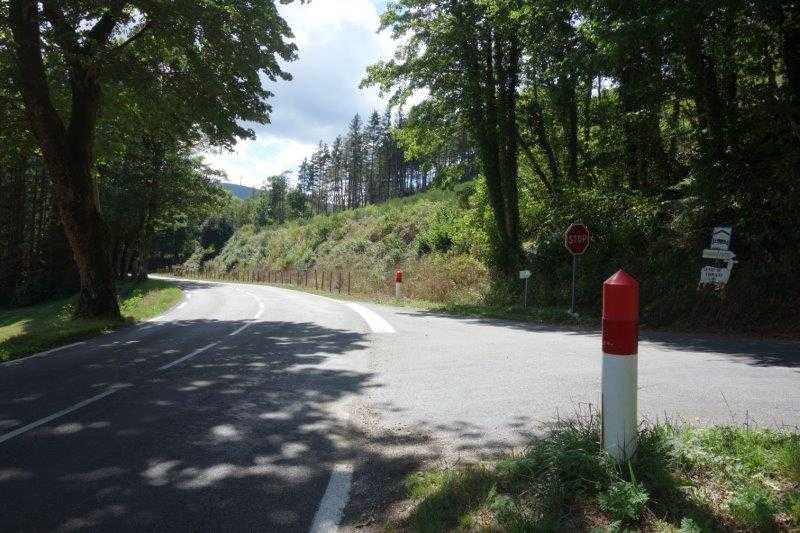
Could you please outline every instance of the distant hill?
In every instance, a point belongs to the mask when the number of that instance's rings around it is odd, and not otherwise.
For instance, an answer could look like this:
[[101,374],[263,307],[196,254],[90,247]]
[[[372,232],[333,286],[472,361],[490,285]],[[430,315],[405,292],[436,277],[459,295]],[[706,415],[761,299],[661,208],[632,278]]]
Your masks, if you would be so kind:
[[223,188],[235,196],[241,199],[246,199],[250,198],[258,193],[260,191],[258,189],[246,186],[236,184],[232,183],[226,183],[224,182],[220,184]]

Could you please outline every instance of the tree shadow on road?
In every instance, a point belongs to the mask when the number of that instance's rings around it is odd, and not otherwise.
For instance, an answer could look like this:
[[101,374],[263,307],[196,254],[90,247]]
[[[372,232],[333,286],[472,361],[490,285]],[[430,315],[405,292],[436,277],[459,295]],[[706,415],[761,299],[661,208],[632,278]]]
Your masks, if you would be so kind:
[[[366,346],[364,334],[327,328],[310,323],[193,320],[178,324],[186,333],[213,334],[220,343],[180,365],[160,372],[157,366],[183,355],[163,352],[164,346],[154,342],[151,348],[129,347],[129,353],[116,352],[121,370],[114,381],[83,381],[81,387],[93,389],[123,384],[131,385],[122,391],[0,445],[0,493],[4,494],[0,530],[228,530],[307,531],[336,462],[371,459],[350,446],[365,437],[344,415],[349,398],[379,385],[357,360]],[[247,335],[219,336],[248,324]],[[417,436],[402,445],[423,443],[425,436]],[[25,403],[18,405],[17,418],[36,419],[21,413]],[[380,458],[383,462],[407,461],[401,454],[395,459]],[[4,409],[12,409],[14,398],[8,396]],[[59,389],[58,377],[52,377],[52,389]],[[101,359],[100,366],[114,362]]]

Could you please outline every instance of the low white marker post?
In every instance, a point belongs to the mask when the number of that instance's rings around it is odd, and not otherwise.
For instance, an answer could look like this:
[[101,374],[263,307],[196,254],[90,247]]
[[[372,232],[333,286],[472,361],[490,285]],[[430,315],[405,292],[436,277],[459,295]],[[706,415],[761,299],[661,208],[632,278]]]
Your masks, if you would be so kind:
[[636,453],[638,430],[637,391],[638,381],[638,331],[639,309],[639,283],[626,273],[621,270],[605,281],[603,288],[602,341],[603,352],[602,375],[602,438],[604,449],[620,463],[628,460]]
[[403,271],[398,269],[395,273],[395,297],[400,300],[402,297]]

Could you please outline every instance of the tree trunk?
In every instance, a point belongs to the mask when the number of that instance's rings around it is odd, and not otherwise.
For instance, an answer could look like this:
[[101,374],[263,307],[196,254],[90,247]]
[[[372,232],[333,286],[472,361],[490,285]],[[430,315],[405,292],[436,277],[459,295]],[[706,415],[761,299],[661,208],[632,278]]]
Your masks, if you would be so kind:
[[795,136],[800,140],[800,6],[796,3],[792,6],[784,7],[781,49],[785,71],[787,91],[787,98],[790,108],[790,120]]
[[725,151],[724,107],[720,96],[716,58],[705,50],[699,28],[689,28],[684,34],[684,44],[686,63],[692,82],[693,98],[697,107],[699,121],[701,128],[701,139],[707,156],[711,158],[713,163],[723,162]]
[[76,316],[116,318],[120,316],[110,261],[106,249],[104,226],[99,212],[91,170],[95,126],[100,104],[100,87],[93,69],[71,63],[69,80],[72,92],[72,102],[70,123],[67,129],[52,102],[42,55],[38,3],[33,0],[14,0],[10,6],[10,18],[16,49],[16,57],[24,104],[34,133],[42,149],[46,169],[54,181],[57,205],[62,224],[80,274],[81,288]]

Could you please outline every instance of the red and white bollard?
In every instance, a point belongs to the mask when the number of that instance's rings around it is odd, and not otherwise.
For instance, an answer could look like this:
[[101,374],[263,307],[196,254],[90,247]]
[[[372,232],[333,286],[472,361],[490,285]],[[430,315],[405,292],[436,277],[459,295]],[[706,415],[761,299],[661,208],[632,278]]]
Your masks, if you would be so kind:
[[397,299],[402,298],[403,270],[397,270],[395,273],[395,295]]
[[603,356],[602,371],[602,438],[604,449],[620,463],[629,460],[636,451],[638,430],[637,390],[638,380],[639,283],[626,273],[620,270],[603,284],[602,337]]

